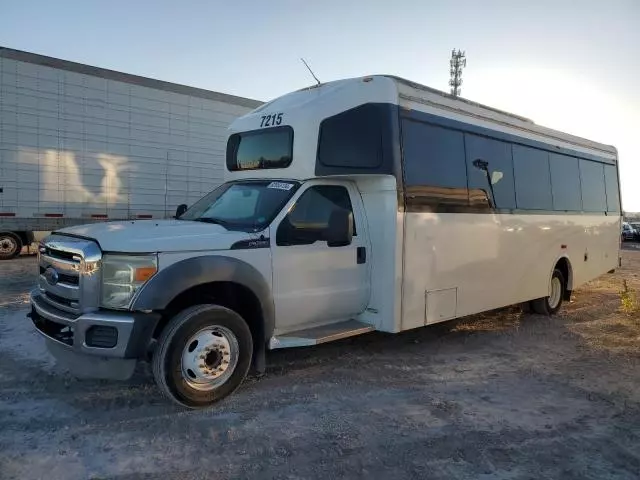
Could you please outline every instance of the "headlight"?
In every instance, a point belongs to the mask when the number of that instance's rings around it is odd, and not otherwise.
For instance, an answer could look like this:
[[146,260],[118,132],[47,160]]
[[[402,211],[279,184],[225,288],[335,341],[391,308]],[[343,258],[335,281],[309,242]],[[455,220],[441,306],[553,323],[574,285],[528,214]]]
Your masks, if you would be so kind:
[[105,308],[114,309],[127,309],[136,291],[157,272],[157,256],[110,255],[108,254],[103,257],[102,268],[102,279],[101,306]]

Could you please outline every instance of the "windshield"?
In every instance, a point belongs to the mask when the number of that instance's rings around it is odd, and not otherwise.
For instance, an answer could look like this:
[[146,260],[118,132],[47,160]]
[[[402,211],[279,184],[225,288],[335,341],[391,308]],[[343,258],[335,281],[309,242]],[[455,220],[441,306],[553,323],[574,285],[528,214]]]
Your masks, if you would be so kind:
[[299,186],[299,182],[291,181],[253,180],[252,181],[232,182],[224,184],[198,201],[179,217],[182,220],[200,221],[219,224],[228,229],[255,231],[263,230],[273,219],[293,194]]

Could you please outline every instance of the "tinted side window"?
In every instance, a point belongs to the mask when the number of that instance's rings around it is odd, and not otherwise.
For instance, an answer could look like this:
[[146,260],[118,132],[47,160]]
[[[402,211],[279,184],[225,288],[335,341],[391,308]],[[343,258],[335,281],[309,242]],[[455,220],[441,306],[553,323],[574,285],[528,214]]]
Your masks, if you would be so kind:
[[277,127],[268,129],[235,134],[230,137],[227,146],[227,168],[231,171],[276,168],[284,168],[289,166],[292,160],[293,138],[293,130],[289,127]]
[[619,192],[617,170],[614,165],[604,165],[605,180],[607,204],[607,212],[619,212],[620,210]]
[[519,209],[552,210],[553,208],[549,162],[549,154],[545,151],[513,144],[512,148],[515,180],[516,204]]
[[379,109],[374,105],[366,104],[321,121],[318,151],[318,161],[327,166],[351,168],[378,168],[382,163],[383,158],[381,117]]
[[582,210],[581,187],[579,167],[577,158],[571,157],[565,155],[550,153],[549,157],[551,176],[553,203],[553,209],[557,211],[578,211]]
[[467,177],[464,152],[464,137],[462,132],[457,131],[415,121],[404,119],[402,123],[403,157],[403,163],[405,183],[407,189],[408,203],[414,203],[436,205],[468,205]]
[[581,159],[579,161],[583,210],[589,212],[605,212],[607,209],[604,175],[604,168],[603,164]]
[[[276,236],[276,242],[278,246],[311,244],[317,241],[323,241],[327,230],[332,212],[336,209],[344,209],[352,212],[352,207],[348,191],[346,187],[323,185],[311,187],[301,195],[289,213],[280,224]],[[354,221],[354,236],[355,234],[355,219]]]
[[[495,198],[495,207],[501,209],[516,209],[511,144],[471,134],[465,134],[466,162],[470,195],[474,195],[476,189],[482,191],[487,200],[491,199],[491,190],[488,178],[490,178]],[[483,199],[475,200],[471,197],[472,203],[487,202]],[[479,166],[486,165],[489,175]]]

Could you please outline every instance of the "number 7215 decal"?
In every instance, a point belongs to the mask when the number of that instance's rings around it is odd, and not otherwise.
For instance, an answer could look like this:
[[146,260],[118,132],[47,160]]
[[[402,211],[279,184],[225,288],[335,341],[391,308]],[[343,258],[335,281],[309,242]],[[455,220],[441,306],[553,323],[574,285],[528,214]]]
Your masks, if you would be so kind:
[[281,125],[283,116],[283,113],[276,113],[268,115],[263,115],[261,118],[261,122],[260,127],[264,127],[275,126]]

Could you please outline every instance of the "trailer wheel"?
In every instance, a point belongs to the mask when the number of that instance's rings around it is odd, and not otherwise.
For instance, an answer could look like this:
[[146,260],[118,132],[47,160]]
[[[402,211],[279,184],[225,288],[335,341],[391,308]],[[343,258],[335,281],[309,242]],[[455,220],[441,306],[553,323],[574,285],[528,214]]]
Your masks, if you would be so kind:
[[248,372],[251,363],[253,348],[252,336],[248,326],[242,317],[232,310],[216,305],[206,304],[193,306],[181,312],[170,321],[161,334],[152,359],[152,368],[155,380],[162,393],[177,404],[190,408],[199,408],[208,406],[228,396],[241,384]]
[[0,260],[4,260],[11,259],[17,257],[20,253],[23,247],[21,239],[16,235],[10,232],[0,232]]
[[559,269],[555,269],[551,277],[549,290],[550,294],[549,296],[533,300],[531,306],[534,312],[543,315],[550,316],[556,314],[561,307],[565,293],[566,285],[564,275]]

